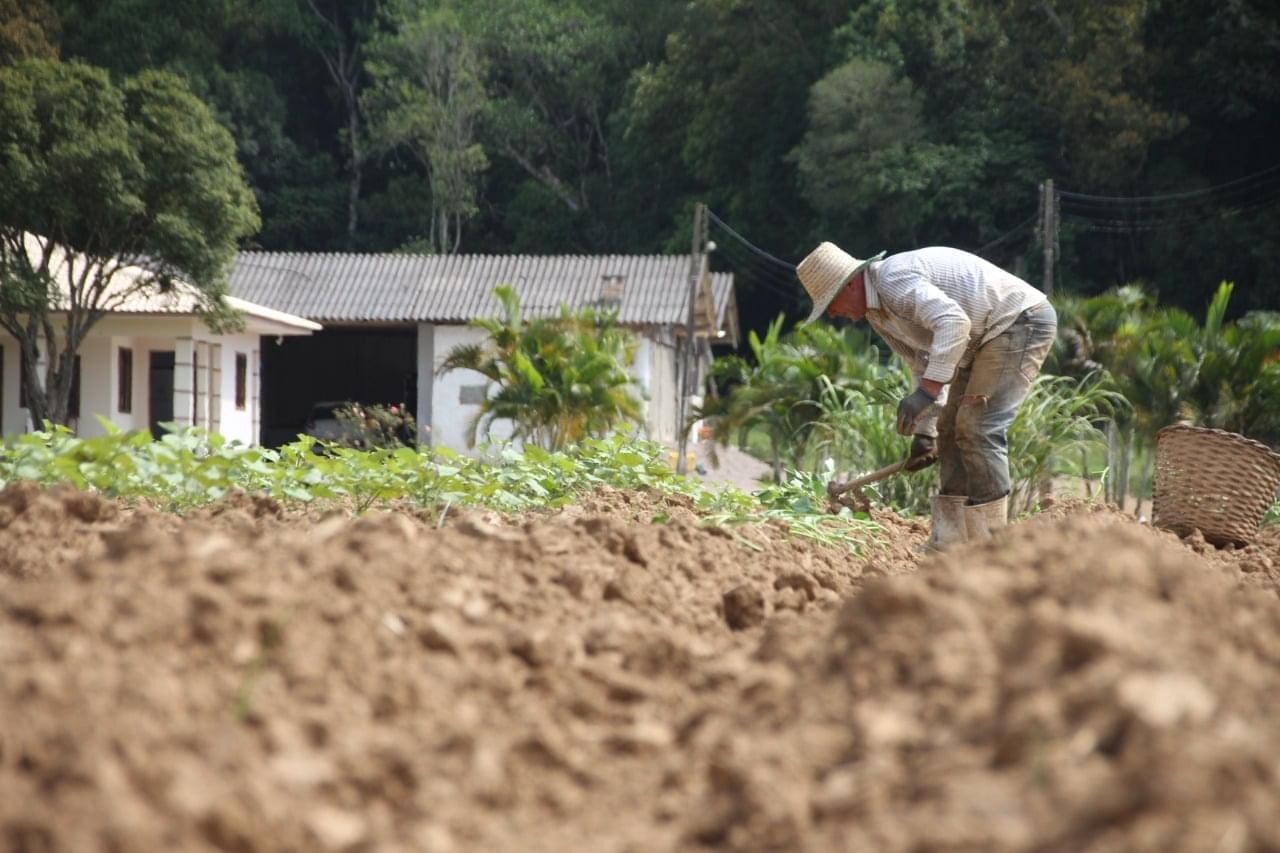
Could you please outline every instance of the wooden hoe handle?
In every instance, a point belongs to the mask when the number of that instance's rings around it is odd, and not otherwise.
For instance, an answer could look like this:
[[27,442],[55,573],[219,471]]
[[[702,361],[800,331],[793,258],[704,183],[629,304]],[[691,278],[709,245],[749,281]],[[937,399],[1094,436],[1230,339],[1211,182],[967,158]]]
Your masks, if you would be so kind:
[[838,484],[834,481],[828,485],[828,493],[830,497],[835,498],[855,489],[877,482],[895,474],[904,468],[908,460],[904,459],[884,467],[878,470],[843,484]]

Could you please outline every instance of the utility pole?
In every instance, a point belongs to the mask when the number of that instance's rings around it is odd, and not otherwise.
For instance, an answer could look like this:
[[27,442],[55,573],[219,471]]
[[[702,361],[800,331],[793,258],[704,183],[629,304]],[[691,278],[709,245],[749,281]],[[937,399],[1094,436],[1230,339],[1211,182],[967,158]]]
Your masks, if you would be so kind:
[[688,423],[690,398],[693,390],[697,356],[696,338],[697,300],[700,285],[707,272],[709,260],[706,251],[709,224],[705,204],[699,203],[695,206],[692,235],[689,282],[687,322],[682,350],[681,373],[679,384],[678,416],[677,473],[687,474]]
[[1040,186],[1040,237],[1042,244],[1044,264],[1043,292],[1051,298],[1054,290],[1054,274],[1058,249],[1058,231],[1057,198],[1052,179],[1046,179]]

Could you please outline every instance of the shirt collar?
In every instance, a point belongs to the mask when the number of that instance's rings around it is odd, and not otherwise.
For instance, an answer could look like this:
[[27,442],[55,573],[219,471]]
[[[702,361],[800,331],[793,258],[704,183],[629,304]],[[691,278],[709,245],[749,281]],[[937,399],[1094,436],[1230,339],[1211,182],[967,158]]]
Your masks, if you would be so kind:
[[[880,265],[880,261],[874,259],[867,265],[864,276],[864,285],[867,311],[879,311],[881,307],[881,302],[878,290],[878,272]],[[883,257],[883,252],[879,257]]]

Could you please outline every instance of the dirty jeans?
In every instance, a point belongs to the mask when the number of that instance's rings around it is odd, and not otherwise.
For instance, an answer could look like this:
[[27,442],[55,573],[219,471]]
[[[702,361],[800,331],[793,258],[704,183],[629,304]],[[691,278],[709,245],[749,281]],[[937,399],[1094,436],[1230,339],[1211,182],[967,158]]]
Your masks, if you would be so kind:
[[1057,325],[1056,311],[1047,303],[1025,310],[1010,328],[980,347],[969,365],[957,371],[950,388],[947,403],[938,421],[937,449],[939,458],[941,495],[967,496],[969,505],[986,503],[1008,495],[1012,491],[1008,463],[1007,432],[1055,340]]

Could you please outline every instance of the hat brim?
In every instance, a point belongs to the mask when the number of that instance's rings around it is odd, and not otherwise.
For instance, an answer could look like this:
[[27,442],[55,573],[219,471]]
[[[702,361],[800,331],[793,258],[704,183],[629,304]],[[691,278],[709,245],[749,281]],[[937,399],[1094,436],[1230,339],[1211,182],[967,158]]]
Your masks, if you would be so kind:
[[832,289],[829,294],[820,300],[816,300],[812,311],[808,318],[801,322],[800,325],[806,325],[813,322],[821,317],[834,299],[855,276],[864,269],[873,261],[884,256],[882,252],[877,256],[863,260],[849,274],[841,285]]

